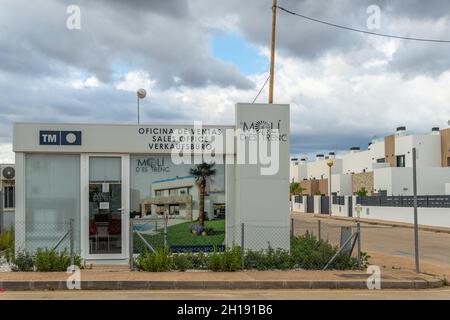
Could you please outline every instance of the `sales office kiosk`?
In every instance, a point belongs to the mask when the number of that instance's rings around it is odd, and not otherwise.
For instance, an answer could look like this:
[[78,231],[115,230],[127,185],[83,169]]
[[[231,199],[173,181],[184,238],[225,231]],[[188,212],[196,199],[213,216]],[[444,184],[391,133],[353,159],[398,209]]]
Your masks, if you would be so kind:
[[[20,123],[15,123],[13,131],[13,148],[16,160],[16,205],[15,224],[16,250],[34,251],[38,248],[53,247],[67,228],[67,221],[74,220],[74,249],[88,262],[127,263],[130,256],[129,247],[129,227],[130,212],[139,210],[140,202],[155,195],[154,185],[189,178],[189,169],[196,164],[175,164],[171,157],[173,132],[191,132],[198,127],[191,125],[170,125],[152,124],[140,125],[104,124]],[[289,206],[288,201],[289,167],[289,105],[249,104],[236,104],[236,121],[234,126],[203,126],[201,138],[193,143],[208,143],[209,133],[222,138],[225,147],[228,128],[241,130],[258,129],[264,125],[277,128],[284,139],[280,139],[278,154],[279,167],[275,174],[262,175],[260,169],[267,164],[235,164],[238,152],[247,152],[235,147],[226,149],[222,154],[214,156],[223,158],[223,164],[217,163],[217,174],[209,190],[225,203],[226,229],[225,241],[228,246],[241,243],[241,224],[245,224],[245,248],[264,249],[269,245],[276,248],[289,248]],[[108,246],[93,246],[91,240],[93,229],[108,237]],[[176,192],[184,192],[182,182]],[[186,216],[190,220],[196,218],[195,214]],[[106,213],[107,219],[101,218]]]

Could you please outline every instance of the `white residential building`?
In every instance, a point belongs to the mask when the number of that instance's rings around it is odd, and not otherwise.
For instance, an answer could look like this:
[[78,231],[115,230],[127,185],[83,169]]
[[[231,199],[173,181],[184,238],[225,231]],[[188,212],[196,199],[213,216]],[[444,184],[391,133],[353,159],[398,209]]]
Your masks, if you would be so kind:
[[[316,160],[311,162],[300,164],[291,163],[291,181],[298,181],[304,184],[310,194],[327,194],[327,189],[323,185],[315,187],[308,184],[307,180],[319,180],[327,184],[329,176],[329,169],[326,164],[327,158],[333,158],[334,162],[331,179],[331,192],[340,195],[350,195],[363,188],[371,194],[375,193],[391,195],[412,195],[412,151],[415,147],[417,153],[418,183],[418,193],[422,195],[442,195],[446,193],[445,185],[450,182],[450,129],[439,130],[439,128],[433,128],[429,134],[414,134],[406,132],[406,127],[398,127],[395,134],[387,136],[381,139],[375,139],[371,142],[366,150],[362,150],[358,147],[352,147],[348,153],[336,159],[333,152],[329,156],[317,155]],[[302,175],[299,174],[302,169]]]

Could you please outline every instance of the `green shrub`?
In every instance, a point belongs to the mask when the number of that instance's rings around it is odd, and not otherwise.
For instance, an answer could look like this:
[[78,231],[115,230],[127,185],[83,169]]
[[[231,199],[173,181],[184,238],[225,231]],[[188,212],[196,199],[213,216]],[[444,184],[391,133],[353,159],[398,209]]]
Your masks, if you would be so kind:
[[[317,239],[314,235],[308,233],[302,236],[291,238],[291,256],[293,264],[298,268],[315,270],[319,270],[323,268],[339,250],[339,247],[333,246],[329,243],[325,241]],[[328,267],[330,269],[342,270],[349,269],[356,269],[358,264],[357,262],[357,258],[350,256],[345,253],[340,253]],[[362,264],[363,267],[368,264],[368,256],[364,254]]]
[[244,264],[246,269],[249,270],[253,269],[260,270],[285,270],[294,268],[295,264],[288,250],[279,249],[273,250],[275,249],[269,247],[267,250],[255,251],[248,250],[245,255]]
[[[43,272],[47,272],[66,271],[71,264],[71,259],[70,255],[66,250],[59,252],[55,250],[51,249],[38,249],[35,258],[35,263],[36,271]],[[77,254],[74,259],[74,264],[81,268],[81,259]]]
[[242,269],[242,253],[240,247],[233,247],[222,252],[214,251],[209,256],[209,268],[213,271],[230,271],[234,272]]
[[193,266],[191,260],[189,259],[187,254],[178,254],[173,256],[174,269],[181,271],[185,271],[189,269],[192,269]]
[[14,258],[13,256],[11,270],[15,272],[26,272],[33,271],[34,265],[34,257],[29,253],[23,250],[18,251],[15,256]]
[[223,253],[218,252],[214,251],[209,256],[209,265],[208,263],[209,269],[210,269],[214,271],[221,271],[222,269],[222,262],[223,258],[222,257]]
[[179,253],[173,255],[174,267],[177,270],[184,271],[190,269],[204,270],[209,268],[209,256],[202,252],[194,253],[189,252],[185,253]]
[[173,258],[171,254],[168,250],[161,249],[157,249],[156,251],[150,253],[146,250],[142,251],[140,255],[136,259],[136,265],[139,270],[151,272],[157,272],[170,271],[174,266],[174,262]]
[[366,187],[362,187],[361,189],[356,192],[356,195],[360,197],[364,197],[368,195],[368,191],[364,188]]
[[200,253],[186,253],[185,255],[190,262],[190,265],[191,263],[193,269],[208,269],[209,263],[208,256],[204,253],[202,252],[198,252]]

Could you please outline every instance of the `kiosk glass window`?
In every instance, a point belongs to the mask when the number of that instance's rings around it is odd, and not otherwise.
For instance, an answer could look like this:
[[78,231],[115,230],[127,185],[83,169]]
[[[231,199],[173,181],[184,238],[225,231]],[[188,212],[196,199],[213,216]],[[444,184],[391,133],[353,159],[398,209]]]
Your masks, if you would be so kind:
[[89,254],[120,254],[122,250],[122,204],[121,157],[89,157]]
[[[75,250],[79,253],[80,189],[80,157],[77,155],[59,155],[27,154],[25,161],[25,185],[26,227],[26,246],[27,250],[32,252],[40,248],[52,248],[57,244],[59,239],[69,230],[70,219],[74,219],[74,240]],[[58,251],[69,247],[69,241],[67,236],[64,241],[58,246]]]

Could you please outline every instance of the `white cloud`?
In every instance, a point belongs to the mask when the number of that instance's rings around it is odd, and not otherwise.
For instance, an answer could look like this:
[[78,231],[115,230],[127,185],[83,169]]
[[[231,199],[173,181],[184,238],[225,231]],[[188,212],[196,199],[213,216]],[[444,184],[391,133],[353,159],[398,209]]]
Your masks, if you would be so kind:
[[116,89],[136,92],[140,88],[144,88],[148,93],[155,86],[156,82],[155,80],[151,79],[149,73],[144,71],[132,71],[124,75],[119,83],[116,84]]
[[15,162],[14,159],[14,154],[12,151],[12,144],[8,143],[6,144],[0,144],[0,163],[3,164],[10,164]]
[[99,86],[100,85],[100,81],[94,76],[92,76],[84,80],[79,80],[81,79],[74,80],[71,82],[71,86],[76,89],[93,88],[95,88]]
[[[64,12],[59,4],[48,2],[43,8],[26,6],[19,20],[12,15],[22,4],[12,0],[6,3],[0,15],[11,27],[11,32],[5,33],[0,64],[0,123],[1,159],[13,159],[10,146],[11,136],[11,123],[15,121],[135,122],[135,91],[142,87],[148,91],[148,96],[142,103],[141,115],[146,122],[189,122],[200,120],[207,124],[234,124],[234,103],[252,101],[267,77],[266,73],[246,77],[213,57],[209,41],[216,31],[240,33],[250,45],[259,46],[261,53],[267,57],[270,38],[270,6],[258,0],[245,2],[232,1],[214,2],[203,0],[192,1],[184,7],[177,1],[168,2],[147,1],[146,9],[122,3],[106,7],[86,1],[85,33],[62,33],[51,38],[47,36],[49,30],[55,31],[60,22],[57,12]],[[347,147],[368,141],[372,135],[385,135],[399,125],[406,125],[410,129],[427,132],[433,126],[445,127],[450,115],[450,71],[447,44],[421,44],[349,33],[310,23],[280,13],[277,42],[275,103],[291,103],[291,131],[297,139],[292,144],[297,152],[306,153],[313,149],[325,152],[337,145]],[[433,38],[447,38],[450,23],[447,17],[432,20],[421,18],[421,9],[435,8],[439,12],[450,12],[437,5],[422,5],[410,16],[401,17],[403,11],[383,12],[382,32]],[[359,11],[353,1],[343,1],[342,5],[323,6],[316,1],[286,1],[287,7],[319,17],[356,26],[360,25]],[[266,103],[268,85],[257,100]],[[115,79],[118,69],[133,70]],[[255,88],[245,85],[231,86],[248,81],[255,83]],[[24,97],[19,91],[24,86],[30,89]],[[54,47],[55,38],[61,46]],[[36,14],[37,9],[48,14]],[[40,28],[30,28],[33,23]],[[21,41],[9,41],[10,37]],[[16,83],[25,84],[17,88]]]

